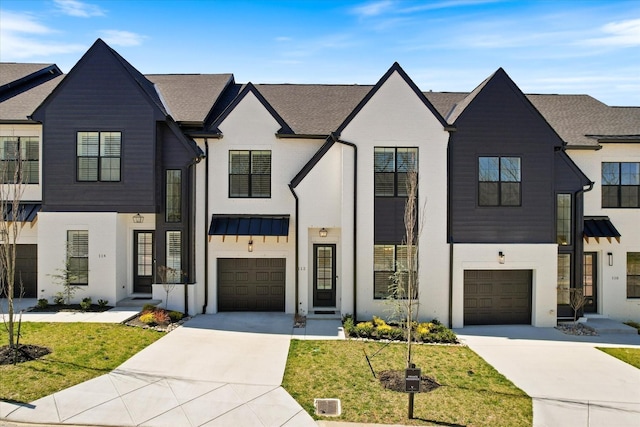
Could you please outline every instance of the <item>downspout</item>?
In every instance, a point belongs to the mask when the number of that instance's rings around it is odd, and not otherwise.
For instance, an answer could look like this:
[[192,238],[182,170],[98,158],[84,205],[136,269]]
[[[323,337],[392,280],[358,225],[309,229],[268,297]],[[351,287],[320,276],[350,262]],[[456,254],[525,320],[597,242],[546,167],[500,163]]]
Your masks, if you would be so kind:
[[[580,205],[582,213],[581,218],[576,218],[574,229],[576,242],[574,252],[575,259],[580,260],[574,268],[572,274],[575,283],[581,282],[582,286],[584,287],[581,271],[583,267],[584,259],[584,244],[582,241],[584,230],[584,199],[582,198]],[[594,186],[595,182],[590,182],[587,189],[583,188],[575,192],[574,200],[575,200],[577,206],[578,197],[583,194],[592,190]],[[584,311],[581,307],[580,316],[584,316]],[[578,251],[582,252],[579,258],[578,255]],[[582,223],[582,227],[578,225]],[[580,242],[579,246],[577,242]],[[575,268],[579,266],[581,268]]]
[[334,141],[353,148],[354,152],[354,164],[353,181],[354,185],[353,200],[353,263],[354,261],[353,270],[353,316],[354,320],[357,320],[357,225],[356,227],[357,219],[357,157],[357,146],[353,143],[341,140],[334,132],[330,135]]
[[206,314],[206,311],[208,303],[208,294],[209,288],[208,273],[209,257],[208,250],[209,246],[207,237],[208,233],[208,229],[209,197],[209,153],[208,138],[204,137],[205,151],[205,201],[204,224],[205,241],[204,252],[204,304],[202,310],[202,314]]
[[299,252],[299,200],[297,195],[294,189],[290,183],[288,186],[295,200],[295,237],[294,235],[295,243],[295,314],[298,315],[299,313]]
[[[195,275],[195,242],[196,238],[195,221],[196,209],[193,210],[192,214],[188,216],[187,228],[190,232],[190,238],[189,251],[191,254],[189,264],[190,279]],[[188,203],[193,207],[195,207],[196,194],[195,181],[196,170],[194,166],[202,160],[202,154],[201,156],[196,157],[188,164],[187,169],[190,173],[188,174],[191,191],[191,199]],[[185,315],[188,315],[188,283],[184,283],[184,299]],[[194,227],[190,227],[193,223]],[[189,283],[189,280],[185,281]]]

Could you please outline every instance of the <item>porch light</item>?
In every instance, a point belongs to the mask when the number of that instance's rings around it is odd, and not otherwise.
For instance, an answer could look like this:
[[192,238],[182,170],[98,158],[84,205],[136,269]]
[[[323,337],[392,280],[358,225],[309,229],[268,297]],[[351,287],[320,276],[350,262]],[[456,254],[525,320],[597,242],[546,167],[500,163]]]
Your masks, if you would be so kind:
[[144,222],[144,215],[143,217],[140,213],[136,213],[138,214],[133,215],[132,220],[133,218],[133,222],[139,224]]
[[323,227],[319,231],[319,236],[323,238],[327,237],[328,233],[327,229]]
[[613,266],[613,253],[611,252],[609,252],[607,253],[608,257],[608,264],[609,266]]
[[505,256],[503,252],[501,251],[499,251],[498,258],[498,260],[500,264],[504,264],[505,262]]
[[248,252],[253,252],[253,241],[251,238],[248,243]]

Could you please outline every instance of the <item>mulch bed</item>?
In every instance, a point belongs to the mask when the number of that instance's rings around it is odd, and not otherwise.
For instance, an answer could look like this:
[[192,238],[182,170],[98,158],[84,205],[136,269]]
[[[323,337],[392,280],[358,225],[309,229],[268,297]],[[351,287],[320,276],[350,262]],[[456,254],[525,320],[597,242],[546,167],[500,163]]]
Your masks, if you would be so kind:
[[113,306],[100,306],[96,304],[92,304],[87,310],[83,310],[79,304],[59,305],[55,304],[51,304],[46,307],[42,308],[36,306],[30,308],[26,311],[31,312],[83,312],[102,312],[110,310]]
[[0,347],[0,365],[8,365],[16,363],[22,363],[38,359],[52,352],[49,348],[32,345],[18,345],[17,353],[8,346]]
[[[384,388],[394,391],[405,392],[405,371],[383,371],[379,373],[379,378],[380,382]],[[420,379],[421,387],[421,393],[431,392],[441,386],[437,381],[430,377],[422,375]]]
[[569,335],[586,336],[597,336],[598,334],[594,329],[588,326],[581,323],[562,323],[555,327],[565,334]]

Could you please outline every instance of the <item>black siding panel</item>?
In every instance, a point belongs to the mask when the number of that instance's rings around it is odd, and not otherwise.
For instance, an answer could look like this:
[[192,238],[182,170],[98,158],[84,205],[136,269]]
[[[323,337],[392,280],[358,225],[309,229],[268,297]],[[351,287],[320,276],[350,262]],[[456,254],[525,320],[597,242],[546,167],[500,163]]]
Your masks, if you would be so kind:
[[405,242],[406,236],[404,221],[404,215],[406,198],[400,197],[391,197],[387,198],[377,197],[374,203],[374,240],[375,244],[399,244]]

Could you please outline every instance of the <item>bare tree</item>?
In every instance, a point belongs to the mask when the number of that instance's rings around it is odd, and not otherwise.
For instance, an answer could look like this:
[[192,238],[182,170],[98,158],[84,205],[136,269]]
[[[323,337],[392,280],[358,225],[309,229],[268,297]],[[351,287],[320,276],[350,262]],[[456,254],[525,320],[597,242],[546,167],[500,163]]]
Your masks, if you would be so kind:
[[18,139],[6,138],[0,148],[0,216],[0,266],[0,294],[5,295],[7,302],[7,313],[3,317],[3,321],[8,334],[8,344],[10,348],[15,348],[19,339],[15,331],[15,323],[16,319],[14,302],[16,294],[20,297],[23,291],[21,282],[16,280],[16,247],[20,232],[21,212],[20,202],[25,188],[24,183],[22,158]]
[[577,287],[575,288],[570,288],[569,291],[570,295],[569,296],[569,306],[573,309],[574,317],[574,324],[576,324],[578,319],[578,314],[587,302],[587,298],[584,294],[584,289],[581,287]]

